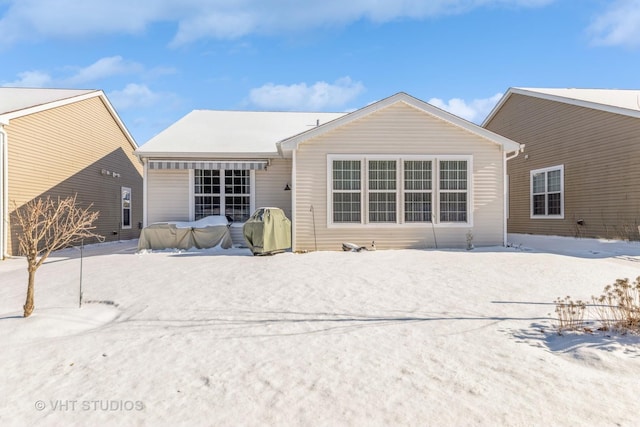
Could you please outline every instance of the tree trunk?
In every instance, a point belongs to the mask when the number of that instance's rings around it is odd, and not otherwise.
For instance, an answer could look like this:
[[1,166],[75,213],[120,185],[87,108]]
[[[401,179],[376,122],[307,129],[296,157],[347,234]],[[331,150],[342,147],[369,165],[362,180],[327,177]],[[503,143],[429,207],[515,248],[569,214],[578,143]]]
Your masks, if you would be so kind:
[[34,281],[35,277],[36,269],[35,265],[29,265],[28,272],[28,285],[26,301],[23,307],[24,311],[23,315],[25,318],[30,316],[34,310]]

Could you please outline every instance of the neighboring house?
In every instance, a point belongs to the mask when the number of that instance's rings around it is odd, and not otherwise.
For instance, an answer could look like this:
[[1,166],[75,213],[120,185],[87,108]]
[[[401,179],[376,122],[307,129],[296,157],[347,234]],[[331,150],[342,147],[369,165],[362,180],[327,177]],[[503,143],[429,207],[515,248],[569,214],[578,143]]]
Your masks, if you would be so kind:
[[98,90],[36,89],[22,88],[0,88],[0,258],[19,255],[18,229],[12,220],[13,210],[36,198],[49,196],[53,198],[77,195],[77,199],[83,208],[93,203],[92,209],[100,212],[95,231],[105,237],[107,241],[138,238],[142,219],[142,165],[133,153],[137,146],[103,92]]
[[510,88],[484,122],[483,127],[525,145],[524,154],[509,162],[508,173],[510,186],[508,232],[521,233],[564,236],[639,239],[640,207],[640,91],[635,90]]
[[292,221],[293,250],[339,250],[343,241],[368,246],[375,240],[377,248],[466,247],[468,238],[475,245],[503,245],[506,237],[504,180],[507,154],[519,151],[518,144],[401,92],[351,113],[289,113],[222,111],[193,111],[135,151],[144,163],[145,191],[145,224],[171,220],[193,221],[203,216],[221,214],[233,217],[232,235],[236,243],[242,243],[241,225],[256,207],[281,207]]

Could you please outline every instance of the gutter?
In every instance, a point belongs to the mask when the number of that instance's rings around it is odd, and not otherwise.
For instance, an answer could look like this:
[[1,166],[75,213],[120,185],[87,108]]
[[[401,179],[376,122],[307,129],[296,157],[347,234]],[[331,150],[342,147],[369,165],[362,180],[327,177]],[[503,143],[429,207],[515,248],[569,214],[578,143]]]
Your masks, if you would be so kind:
[[8,151],[7,134],[4,128],[8,123],[4,121],[0,120],[0,260],[4,260],[7,256],[8,230]]
[[504,212],[503,219],[503,246],[507,247],[507,226],[509,203],[509,190],[507,170],[507,161],[511,160],[517,157],[525,148],[525,144],[520,144],[519,149],[515,151],[513,155],[508,156],[506,152],[504,157],[503,164],[504,175],[503,184],[503,201],[504,205],[503,212]]

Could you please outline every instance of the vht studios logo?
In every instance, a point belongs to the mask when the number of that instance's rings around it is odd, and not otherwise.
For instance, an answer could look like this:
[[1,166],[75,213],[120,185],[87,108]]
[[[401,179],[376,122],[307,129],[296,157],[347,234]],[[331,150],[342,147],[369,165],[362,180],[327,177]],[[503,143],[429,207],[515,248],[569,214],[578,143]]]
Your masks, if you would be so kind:
[[35,408],[40,411],[47,409],[60,412],[71,411],[140,411],[145,409],[143,401],[121,400],[51,400],[47,402],[41,400],[35,401]]

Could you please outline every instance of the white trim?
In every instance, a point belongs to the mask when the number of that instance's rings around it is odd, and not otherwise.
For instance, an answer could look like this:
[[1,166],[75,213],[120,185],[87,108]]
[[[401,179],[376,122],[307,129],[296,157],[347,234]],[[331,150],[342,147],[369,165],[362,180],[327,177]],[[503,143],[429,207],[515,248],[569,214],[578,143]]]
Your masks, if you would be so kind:
[[[554,166],[532,170],[530,170],[530,219],[539,219],[543,220],[552,219],[564,219],[564,165],[558,165]],[[533,178],[534,174],[545,173],[545,208],[545,212],[548,212],[548,201],[546,197],[548,193],[548,172],[560,170],[560,205],[561,215],[534,215],[533,190]]]
[[[327,228],[348,228],[371,227],[379,228],[392,227],[418,228],[423,227],[451,228],[474,227],[474,182],[473,155],[405,155],[361,154],[327,154],[326,170],[327,188],[326,198],[327,206],[327,215],[326,224]],[[402,166],[398,168],[396,178],[399,183],[396,190],[396,207],[397,211],[396,222],[392,223],[368,221],[368,160],[394,160]],[[361,184],[360,188],[361,198],[361,219],[359,223],[333,223],[333,160],[361,160]],[[432,161],[432,187],[431,191],[432,197],[432,222],[404,222],[404,178],[403,169],[405,160],[421,160]],[[439,179],[440,171],[440,161],[467,161],[467,187],[466,191],[467,197],[467,222],[440,222],[440,196],[441,192]]]
[[447,122],[503,147],[507,152],[515,151],[520,148],[520,144],[452,114],[402,92],[394,95],[319,126],[302,133],[283,140],[277,143],[278,150],[282,152],[295,149],[299,144],[303,142],[361,118],[399,102],[401,102],[418,109],[434,117]]
[[0,115],[0,120],[10,121],[12,119],[28,115],[45,111],[59,107],[86,100],[97,97],[101,99],[112,117],[127,139],[134,150],[138,149],[138,146],[134,139],[118,115],[115,109],[108,99],[105,93],[101,90],[94,90],[87,93],[74,96],[25,108]]
[[3,123],[0,122],[0,260],[5,259],[7,255],[8,239],[8,218],[9,220],[8,211],[8,136],[4,128]]
[[515,88],[511,87],[503,96],[482,123],[481,126],[485,128],[508,100],[512,94],[517,94],[561,103],[617,114],[636,118],[640,118],[640,111],[616,106],[562,96],[541,92],[546,89],[526,88]]
[[148,174],[147,161],[143,160],[143,227],[147,227],[148,223]]
[[188,172],[189,197],[190,202],[189,204],[188,213],[190,221],[195,221],[195,169],[189,169]]
[[255,170],[250,170],[250,203],[249,216],[251,216],[256,209],[256,192],[255,188],[256,184],[255,174]]
[[[133,207],[132,200],[133,196],[131,187],[121,186],[121,229],[125,230],[132,229],[133,213]],[[125,200],[123,196],[125,191],[128,191],[129,195],[129,225],[127,226],[124,225],[124,213],[125,209],[124,202]]]
[[297,150],[292,150],[292,160],[291,183],[291,205],[292,227],[291,234],[292,232],[292,250],[295,251],[296,249],[296,238],[297,210],[296,206],[297,198],[297,183],[296,179],[297,175]]
[[[189,215],[190,221],[195,221],[195,169],[189,169]],[[255,170],[249,170],[250,174],[249,179],[250,190],[249,195],[250,199],[249,202],[249,217],[256,209],[256,183]],[[224,192],[225,186],[225,171],[234,169],[219,169],[220,175],[220,186],[221,192],[219,193],[220,199],[220,215],[226,215],[225,197],[228,195]],[[239,224],[239,222],[234,222],[234,224]]]

